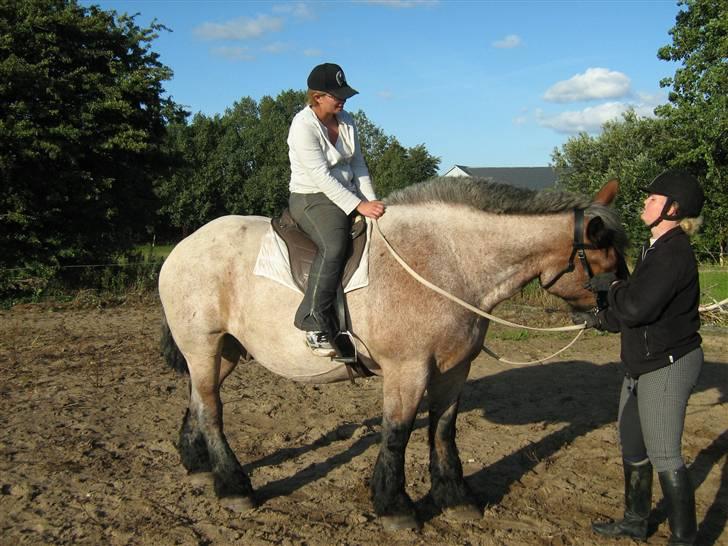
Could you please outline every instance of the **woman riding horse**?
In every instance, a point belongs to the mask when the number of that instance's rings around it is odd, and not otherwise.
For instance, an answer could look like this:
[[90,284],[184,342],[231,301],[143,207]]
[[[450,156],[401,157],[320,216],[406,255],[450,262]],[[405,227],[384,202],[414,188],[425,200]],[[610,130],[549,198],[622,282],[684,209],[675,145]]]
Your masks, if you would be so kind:
[[[388,213],[379,220],[379,227],[402,258],[421,276],[463,300],[489,311],[534,279],[579,310],[593,307],[596,296],[584,286],[590,274],[616,270],[625,238],[618,216],[608,205],[615,198],[617,182],[608,183],[593,199],[557,191],[534,192],[474,179],[441,178],[405,188],[387,198]],[[230,216],[214,220],[178,244],[160,271],[159,292],[172,340],[181,352],[175,362],[190,373],[190,400],[177,443],[183,464],[189,473],[213,471],[216,494],[230,507],[247,510],[256,503],[251,483],[227,442],[223,431],[220,387],[242,357],[248,357],[277,374],[299,381],[324,383],[348,379],[345,366],[311,354],[289,319],[299,304],[299,293],[253,272],[261,241],[271,230],[269,218]],[[370,240],[369,285],[346,294],[351,325],[361,363],[382,378],[383,404],[382,440],[371,484],[374,509],[386,528],[418,527],[414,505],[405,490],[405,451],[420,402],[428,391],[431,496],[442,509],[470,517],[481,517],[480,506],[465,482],[455,442],[455,427],[459,398],[473,359],[480,353],[489,321],[421,285],[388,253],[380,236]],[[577,246],[584,254],[584,260],[573,261]]]

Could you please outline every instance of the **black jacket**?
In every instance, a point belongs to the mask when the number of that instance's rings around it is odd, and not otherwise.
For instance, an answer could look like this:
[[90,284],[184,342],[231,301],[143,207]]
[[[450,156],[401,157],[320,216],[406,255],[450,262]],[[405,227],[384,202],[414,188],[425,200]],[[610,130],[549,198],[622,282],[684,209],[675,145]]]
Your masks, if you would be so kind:
[[679,226],[662,235],[651,247],[647,241],[630,279],[612,284],[608,294],[609,306],[598,314],[600,325],[611,332],[621,331],[621,358],[627,369],[627,373],[634,377],[669,365],[700,345],[702,340],[698,332],[700,325],[698,308],[700,294],[697,265],[688,237]]

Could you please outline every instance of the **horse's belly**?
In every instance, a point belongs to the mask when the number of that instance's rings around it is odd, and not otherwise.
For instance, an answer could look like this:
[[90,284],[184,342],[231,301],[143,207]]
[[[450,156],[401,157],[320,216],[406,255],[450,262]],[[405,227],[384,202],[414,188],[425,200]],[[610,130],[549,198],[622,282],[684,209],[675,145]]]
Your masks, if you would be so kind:
[[284,363],[279,361],[275,362],[265,360],[265,354],[260,361],[256,356],[256,361],[270,371],[278,375],[294,381],[305,383],[329,383],[347,380],[349,376],[345,365],[334,361],[328,358],[314,356],[315,361],[306,361],[298,363]]

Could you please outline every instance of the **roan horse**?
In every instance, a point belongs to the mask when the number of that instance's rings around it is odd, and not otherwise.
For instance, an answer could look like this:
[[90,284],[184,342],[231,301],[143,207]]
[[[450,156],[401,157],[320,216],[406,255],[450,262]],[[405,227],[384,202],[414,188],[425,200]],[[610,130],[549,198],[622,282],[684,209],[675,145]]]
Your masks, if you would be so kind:
[[[210,222],[178,244],[166,260],[160,273],[159,289],[166,319],[163,332],[169,364],[190,374],[190,400],[176,445],[187,472],[213,472],[216,495],[231,509],[242,510],[256,506],[254,492],[249,479],[228,444],[222,428],[221,385],[240,360],[254,360],[275,373],[298,381],[322,383],[348,379],[345,365],[312,355],[292,321],[301,297],[297,292],[252,273],[263,235],[270,229],[270,219],[261,217],[226,216]],[[536,277],[551,292],[580,310],[594,306],[596,296],[585,287],[588,278],[583,261],[574,263],[575,236],[587,242],[586,258],[593,274],[616,269],[625,238],[618,217],[609,206],[617,191],[617,181],[608,182],[592,200],[561,191],[531,191],[474,179],[441,178],[404,188],[388,197],[387,213],[379,220],[379,227],[398,253],[418,274],[458,297],[488,311]],[[489,321],[429,290],[407,273],[386,250],[381,237],[375,233],[370,244],[369,285],[346,294],[352,328],[361,362],[383,380],[383,416],[381,445],[370,486],[375,511],[385,528],[418,528],[414,505],[405,491],[404,454],[419,404],[428,392],[431,495],[440,508],[458,518],[481,518],[482,512],[464,477],[454,437],[459,397],[473,360],[483,345]],[[575,209],[585,213],[582,234],[575,233]]]

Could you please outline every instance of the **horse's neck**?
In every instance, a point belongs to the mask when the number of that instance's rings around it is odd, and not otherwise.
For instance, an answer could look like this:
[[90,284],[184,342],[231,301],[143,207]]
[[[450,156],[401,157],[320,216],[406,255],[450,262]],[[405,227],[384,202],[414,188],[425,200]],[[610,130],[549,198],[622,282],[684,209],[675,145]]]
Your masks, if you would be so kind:
[[[521,287],[544,271],[552,269],[562,262],[566,263],[570,248],[572,227],[567,213],[540,215],[519,215],[486,213],[463,206],[434,204],[396,207],[382,227],[386,237],[389,232],[393,241],[402,241],[394,247],[400,247],[405,261],[409,245],[407,239],[416,240],[415,248],[426,248],[429,253],[438,254],[437,258],[419,262],[429,264],[430,271],[417,271],[425,278],[438,278],[463,292],[457,295],[469,301],[477,301],[486,311],[516,293]],[[413,260],[418,258],[410,251]]]

